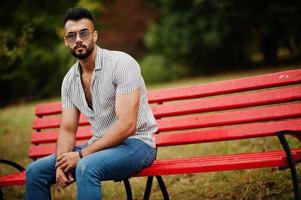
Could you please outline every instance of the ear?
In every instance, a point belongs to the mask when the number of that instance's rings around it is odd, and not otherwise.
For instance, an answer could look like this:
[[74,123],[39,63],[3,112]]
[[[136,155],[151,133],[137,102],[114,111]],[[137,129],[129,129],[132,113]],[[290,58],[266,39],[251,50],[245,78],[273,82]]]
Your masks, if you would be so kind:
[[64,36],[64,43],[67,48],[68,46],[68,44],[66,38]]
[[93,38],[94,43],[96,43],[98,39],[98,31],[94,31],[92,36]]

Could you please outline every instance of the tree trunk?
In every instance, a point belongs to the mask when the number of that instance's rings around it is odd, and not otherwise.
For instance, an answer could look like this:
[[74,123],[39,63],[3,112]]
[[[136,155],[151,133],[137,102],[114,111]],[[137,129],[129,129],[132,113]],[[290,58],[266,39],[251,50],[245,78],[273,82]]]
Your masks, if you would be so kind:
[[262,40],[261,41],[261,50],[263,54],[264,60],[264,64],[267,65],[273,65],[277,64],[278,58],[277,54],[278,44],[277,40],[273,34],[268,34],[270,35],[263,36]]

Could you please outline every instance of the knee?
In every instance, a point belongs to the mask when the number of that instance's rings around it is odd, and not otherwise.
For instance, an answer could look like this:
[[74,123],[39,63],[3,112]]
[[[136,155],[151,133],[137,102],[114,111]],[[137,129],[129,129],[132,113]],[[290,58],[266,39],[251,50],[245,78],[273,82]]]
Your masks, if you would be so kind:
[[81,159],[78,163],[76,169],[76,177],[85,177],[90,174],[92,173],[91,170],[91,168],[92,166],[89,167],[87,162],[84,161],[84,159]]
[[82,176],[85,172],[86,171],[86,167],[85,163],[82,162],[82,158],[78,163],[76,167],[76,172],[75,170],[76,177]]
[[26,176],[26,184],[34,183],[39,182],[44,182],[48,183],[49,182],[53,182],[54,179],[55,181],[55,173],[53,163],[53,159],[52,157],[48,157],[48,158],[41,159],[31,163],[28,165],[25,172]]
[[40,173],[41,175],[38,165],[37,166],[36,162],[32,162],[34,163],[31,163],[27,166],[26,171],[26,183],[27,187],[34,186],[40,181]]
[[26,169],[26,179],[28,180],[30,180],[35,179],[33,178],[37,176],[41,173],[39,173],[39,169],[36,164],[36,162],[33,162],[29,164]]
[[103,174],[100,166],[96,167],[99,168],[96,170],[95,166],[87,160],[84,158],[82,159],[81,159],[77,165],[75,173],[76,173],[76,179],[79,180],[84,179],[92,181],[96,181],[97,182],[102,180],[103,178],[102,174]]

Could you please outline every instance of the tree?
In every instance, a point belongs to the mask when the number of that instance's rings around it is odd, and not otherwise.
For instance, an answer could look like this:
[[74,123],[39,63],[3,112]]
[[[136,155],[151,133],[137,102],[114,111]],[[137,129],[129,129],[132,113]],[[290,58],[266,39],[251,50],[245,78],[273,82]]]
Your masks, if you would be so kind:
[[75,4],[67,1],[56,1],[55,5],[52,1],[18,1],[2,1],[1,4],[0,21],[1,19],[0,28],[1,41],[0,54],[0,86],[1,92],[0,103],[3,104],[21,98],[33,98],[47,96],[56,93],[60,90],[59,81],[62,77],[61,72],[61,63],[60,56],[57,52],[58,46],[62,41],[59,34],[59,29],[62,25],[62,21],[64,12],[68,7]]
[[78,5],[87,7],[94,11],[98,9],[101,3],[90,0],[68,1],[59,0],[57,1],[45,0],[37,1],[31,0],[27,1],[15,0],[13,1],[1,1],[0,6],[0,76],[0,88],[1,92],[0,99],[0,105],[27,99],[34,99],[52,96],[60,94],[61,82],[67,70],[74,61],[65,47],[63,43],[63,20],[65,12],[68,8]]
[[295,22],[300,16],[301,6],[299,2],[295,1],[275,0],[277,1],[263,0],[246,0],[242,1],[236,0],[190,0],[186,1],[176,0],[155,0],[156,5],[161,9],[161,16],[158,22],[152,25],[145,39],[148,46],[153,52],[161,54],[172,61],[180,62],[192,66],[194,72],[215,71],[217,67],[230,66],[243,66],[250,62],[250,52],[255,48],[260,47],[266,64],[275,64],[277,61],[277,48],[285,44],[300,55],[300,22]]

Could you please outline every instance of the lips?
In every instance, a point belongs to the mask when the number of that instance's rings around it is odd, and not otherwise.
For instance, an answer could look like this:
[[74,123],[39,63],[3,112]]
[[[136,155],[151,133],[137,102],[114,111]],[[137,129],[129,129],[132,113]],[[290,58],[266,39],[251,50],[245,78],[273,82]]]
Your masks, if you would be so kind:
[[75,46],[74,50],[81,49],[86,49],[86,47],[82,45],[78,45],[76,46]]

